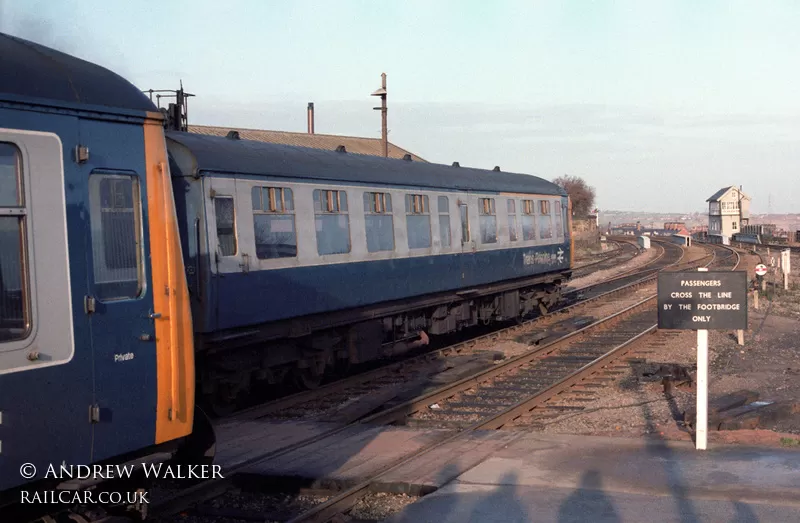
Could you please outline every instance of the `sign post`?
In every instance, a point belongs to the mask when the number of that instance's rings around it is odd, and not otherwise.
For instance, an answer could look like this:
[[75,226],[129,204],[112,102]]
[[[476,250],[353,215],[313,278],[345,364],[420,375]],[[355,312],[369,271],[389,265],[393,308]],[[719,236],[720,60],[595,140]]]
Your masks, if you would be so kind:
[[[696,420],[696,434],[695,441],[697,450],[705,450],[707,447],[707,430],[708,416],[707,412],[708,398],[708,329],[697,329],[697,348],[698,352],[697,361],[697,367]],[[708,268],[699,268],[698,272],[708,272]]]
[[783,274],[784,286],[784,290],[788,290],[788,281],[790,272],[791,258],[791,249],[786,249],[781,252],[781,266]]
[[707,448],[708,362],[708,330],[743,330],[747,328],[747,274],[742,271],[709,271],[703,267],[696,272],[690,271],[658,273],[658,329],[697,330],[697,396],[696,449],[703,450]]

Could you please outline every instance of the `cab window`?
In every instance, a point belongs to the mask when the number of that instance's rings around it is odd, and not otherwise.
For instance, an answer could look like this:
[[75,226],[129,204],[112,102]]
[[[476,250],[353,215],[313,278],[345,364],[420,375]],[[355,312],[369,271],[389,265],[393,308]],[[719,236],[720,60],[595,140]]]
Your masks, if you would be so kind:
[[28,269],[26,232],[27,224],[27,210],[24,192],[21,156],[18,148],[12,144],[0,142],[0,343],[24,339],[30,333],[30,317],[31,311],[30,292],[28,282]]

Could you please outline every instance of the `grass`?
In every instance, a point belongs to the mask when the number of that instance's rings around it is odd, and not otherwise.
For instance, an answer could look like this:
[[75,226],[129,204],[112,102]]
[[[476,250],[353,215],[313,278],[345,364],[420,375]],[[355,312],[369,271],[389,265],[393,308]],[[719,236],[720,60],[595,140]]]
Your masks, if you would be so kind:
[[782,437],[780,441],[781,445],[789,447],[800,446],[800,439],[791,438],[787,437]]

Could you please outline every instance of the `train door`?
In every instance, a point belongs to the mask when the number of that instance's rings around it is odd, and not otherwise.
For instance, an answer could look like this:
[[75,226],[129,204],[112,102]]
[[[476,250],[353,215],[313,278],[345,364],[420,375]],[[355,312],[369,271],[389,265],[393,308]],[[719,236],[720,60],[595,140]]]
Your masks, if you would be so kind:
[[153,309],[153,293],[166,291],[152,288],[151,277],[146,178],[142,127],[111,122],[81,121],[80,142],[87,155],[82,167],[86,182],[86,203],[88,218],[87,260],[89,287],[84,306],[89,317],[94,361],[95,399],[89,414],[94,426],[93,460],[99,460],[151,445],[156,431],[157,365],[155,320],[168,312]]
[[469,212],[469,196],[465,194],[458,198],[459,219],[461,234],[460,236],[462,248],[462,252],[473,252],[475,245],[471,235],[471,226]]
[[471,199],[470,194],[460,194],[457,201],[458,205],[458,216],[460,227],[460,238],[462,249],[462,254],[460,257],[460,265],[462,284],[466,282],[472,282],[474,277],[475,263],[475,258],[474,254],[476,245],[473,239],[473,224],[470,216],[471,212],[470,203]]
[[[58,133],[0,128],[0,474],[0,492],[25,481],[29,476],[19,473],[20,463],[32,463],[42,474],[50,463],[85,463],[90,456],[91,433],[86,414],[92,398],[91,351],[84,342],[87,325],[75,311],[81,303],[72,297],[84,290],[83,264],[70,260],[65,182],[64,143],[72,142],[78,129],[68,117],[54,126]],[[0,121],[27,129],[46,119],[37,115],[0,109]],[[69,230],[71,248],[80,249],[82,243],[71,238],[75,231]]]
[[235,178],[206,177],[204,186],[206,211],[208,218],[208,237],[209,259],[213,272],[217,273],[246,272],[249,268],[248,255],[242,253],[237,231],[236,182]]
[[243,243],[238,233],[238,221],[242,218],[239,214],[240,209],[237,205],[236,180],[231,178],[205,176],[203,185],[208,244],[208,261],[212,275],[209,300],[211,304],[212,315],[211,320],[212,328],[217,328],[237,315],[237,304],[235,299],[231,299],[234,278],[225,278],[229,276],[249,272],[251,260],[243,248]]

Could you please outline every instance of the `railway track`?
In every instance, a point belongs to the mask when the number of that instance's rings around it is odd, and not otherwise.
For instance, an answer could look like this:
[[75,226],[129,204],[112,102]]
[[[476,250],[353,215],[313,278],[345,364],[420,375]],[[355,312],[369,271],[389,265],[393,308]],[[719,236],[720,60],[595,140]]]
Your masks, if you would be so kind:
[[[397,399],[397,390],[415,396],[424,392],[413,384],[429,381],[432,375],[444,372],[467,374],[478,367],[492,366],[497,354],[492,352],[491,347],[505,331],[518,337],[535,328],[541,331],[561,326],[572,317],[577,317],[587,312],[587,308],[601,300],[614,301],[615,311],[637,302],[635,294],[624,296],[653,281],[656,272],[681,262],[683,250],[672,244],[659,245],[661,253],[646,269],[610,280],[566,293],[560,304],[546,315],[538,316],[519,325],[493,332],[334,382],[314,390],[299,393],[239,412],[224,421],[237,421],[263,419],[296,419],[351,422],[370,413],[375,407]],[[547,339],[544,335],[528,342],[538,344]],[[452,371],[447,367],[463,367]],[[368,401],[358,401],[363,397],[368,397]]]
[[[293,523],[330,521],[351,509],[380,478],[403,465],[474,431],[500,429],[523,420],[523,426],[549,413],[535,410],[569,389],[579,394],[599,379],[621,371],[619,364],[628,354],[655,340],[649,339],[657,332],[657,313],[654,306],[657,296],[653,294],[621,312],[597,321],[579,331],[572,333],[537,350],[508,362],[501,367],[489,370],[443,388],[424,397],[365,419],[361,423],[393,423],[408,424],[411,419],[427,419],[426,426],[444,426],[455,430],[451,436],[429,446],[412,456],[403,458],[379,471],[372,477],[289,521]],[[715,254],[704,266],[718,270],[735,270],[741,259],[735,250],[722,246],[713,246]],[[429,414],[433,410],[449,413],[447,423]],[[441,407],[444,400],[449,401],[451,409]],[[415,416],[424,409],[427,414]],[[431,405],[438,405],[439,409],[430,409]],[[454,427],[453,418],[459,419]]]
[[[246,461],[225,472],[228,477],[247,467],[277,458],[308,445],[336,435],[354,424],[402,424],[433,425],[467,432],[489,427],[493,424],[506,425],[509,419],[516,420],[525,416],[513,409],[536,408],[529,402],[544,401],[548,391],[557,394],[560,387],[575,386],[569,380],[583,379],[583,375],[602,361],[624,351],[625,347],[644,337],[650,331],[642,326],[651,322],[653,296],[635,300],[621,310],[512,359],[394,406],[385,405],[383,410],[366,417],[358,412],[353,420],[342,420],[350,423]],[[363,385],[372,379],[377,389],[367,390],[367,395],[375,395],[379,389],[393,386],[385,378],[387,369],[377,369],[372,376],[358,376],[346,383],[336,383],[239,414],[240,418],[258,419],[296,408],[322,395],[329,397],[356,384]],[[684,250],[670,244],[663,244],[658,268],[650,267],[636,274],[618,278],[619,289],[640,287],[654,282],[658,270],[686,267],[681,261]],[[228,487],[224,481],[206,483],[187,490],[153,508],[156,513],[172,513],[195,502],[208,499]],[[332,515],[346,510],[348,504],[360,498],[366,491],[357,489],[342,494],[291,521],[324,521]],[[495,399],[488,405],[476,398],[481,394],[464,394],[468,389],[497,382]],[[441,423],[427,413],[433,410],[447,412],[447,423]],[[716,254],[711,254],[691,265],[712,265],[717,258]],[[505,329],[508,334],[517,336],[526,328],[525,324]],[[608,291],[587,299],[591,301],[611,296],[622,291]],[[497,342],[498,332],[483,337],[483,342]],[[566,305],[564,310],[577,309],[580,304]],[[574,346],[580,339],[586,342],[583,346]],[[482,340],[474,340],[460,345],[475,344]],[[428,409],[432,404],[438,404],[440,409]],[[597,342],[598,337],[606,337],[602,344]],[[544,317],[557,316],[555,312]],[[633,277],[633,281],[622,279]]]
[[[308,412],[312,411],[318,414],[315,419],[325,419],[324,414],[327,409],[351,401],[353,397],[364,396],[378,390],[391,394],[393,385],[413,390],[408,384],[409,376],[420,378],[420,374],[441,372],[444,367],[465,363],[468,369],[472,364],[471,355],[484,359],[477,364],[491,365],[492,354],[478,344],[494,338],[494,331],[411,357],[406,355],[396,362],[383,365],[377,368],[342,378],[316,389],[294,394],[242,410],[222,420],[253,420],[268,417],[287,419],[308,418]],[[658,256],[644,267],[638,267],[622,273],[612,279],[580,288],[566,291],[558,305],[547,313],[525,321],[523,325],[531,326],[535,323],[543,328],[551,326],[553,321],[565,321],[564,314],[579,314],[586,311],[576,306],[588,306],[600,300],[620,300],[620,296],[654,280],[658,271],[672,267],[680,269],[683,250],[674,244],[653,242],[654,247],[660,250]],[[351,421],[370,411],[362,404],[354,404],[347,411],[336,416],[337,421]],[[381,404],[380,397],[373,397],[371,402]],[[444,361],[448,359],[454,360],[453,364]]]
[[573,278],[580,278],[598,271],[610,269],[618,265],[623,264],[634,258],[640,250],[634,241],[618,240],[609,240],[608,243],[616,243],[617,249],[597,260],[592,262],[576,266],[573,271]]

